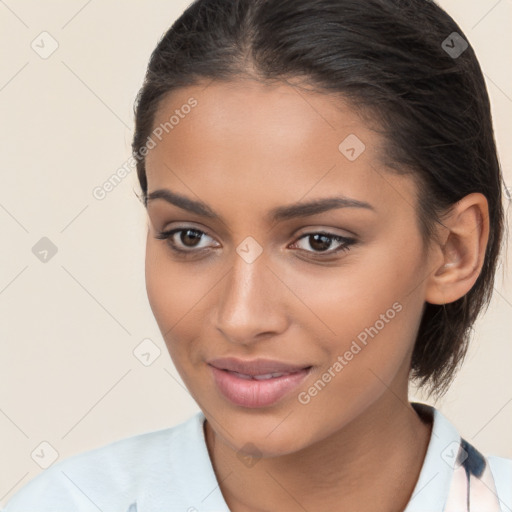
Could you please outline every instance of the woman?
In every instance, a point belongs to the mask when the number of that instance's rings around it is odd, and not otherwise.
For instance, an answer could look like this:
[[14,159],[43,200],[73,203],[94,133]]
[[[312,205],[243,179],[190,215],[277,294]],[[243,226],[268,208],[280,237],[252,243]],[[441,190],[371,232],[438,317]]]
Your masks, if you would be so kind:
[[502,184],[485,84],[474,52],[457,24],[435,4],[426,0],[196,0],[172,26],[152,54],[145,81],[137,99],[133,152],[147,214],[146,283],[151,307],[175,366],[202,411],[181,425],[124,439],[60,462],[29,483],[7,504],[6,512],[65,510],[82,511],[301,511],[348,510],[384,512],[497,511],[512,508],[512,459],[480,454],[436,408],[408,400],[408,384],[412,378],[436,397],[444,394],[466,352],[471,326],[490,298],[503,234]]

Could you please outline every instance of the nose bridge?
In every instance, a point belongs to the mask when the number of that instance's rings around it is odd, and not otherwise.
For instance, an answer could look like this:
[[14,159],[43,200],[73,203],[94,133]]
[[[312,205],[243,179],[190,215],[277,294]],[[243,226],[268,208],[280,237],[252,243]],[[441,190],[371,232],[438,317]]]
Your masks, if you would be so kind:
[[240,244],[234,257],[233,266],[226,279],[219,302],[217,322],[217,327],[229,340],[241,343],[247,343],[253,340],[260,333],[278,332],[282,327],[283,313],[279,306],[279,297],[276,293],[276,285],[275,278],[272,273],[267,267],[267,257],[261,252],[257,255],[251,241],[247,241]]

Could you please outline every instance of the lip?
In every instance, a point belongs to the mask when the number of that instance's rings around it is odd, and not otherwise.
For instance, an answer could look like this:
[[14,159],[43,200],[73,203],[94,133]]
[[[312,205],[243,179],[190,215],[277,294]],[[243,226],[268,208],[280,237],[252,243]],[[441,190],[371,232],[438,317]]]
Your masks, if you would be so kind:
[[221,370],[227,370],[252,376],[273,373],[293,373],[302,370],[311,366],[311,365],[292,364],[274,360],[261,358],[252,360],[243,360],[232,357],[227,357],[223,358],[219,358],[207,361],[210,365]]
[[[250,408],[259,408],[273,405],[299,386],[309,374],[312,366],[291,364],[267,359],[260,359],[245,361],[233,358],[222,358],[208,361],[216,385],[219,392],[232,403],[239,406]],[[269,374],[278,374],[273,377]]]

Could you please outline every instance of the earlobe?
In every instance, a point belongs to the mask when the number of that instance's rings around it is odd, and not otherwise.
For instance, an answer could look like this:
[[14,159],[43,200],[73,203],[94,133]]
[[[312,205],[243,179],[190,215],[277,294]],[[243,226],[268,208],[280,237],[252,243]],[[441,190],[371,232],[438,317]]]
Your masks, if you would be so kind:
[[470,291],[479,276],[484,260],[489,234],[489,224],[488,201],[482,193],[473,193],[466,196],[455,204],[447,217],[442,221],[444,232],[433,266],[433,270],[427,282],[425,301],[434,304],[446,304],[456,301]]

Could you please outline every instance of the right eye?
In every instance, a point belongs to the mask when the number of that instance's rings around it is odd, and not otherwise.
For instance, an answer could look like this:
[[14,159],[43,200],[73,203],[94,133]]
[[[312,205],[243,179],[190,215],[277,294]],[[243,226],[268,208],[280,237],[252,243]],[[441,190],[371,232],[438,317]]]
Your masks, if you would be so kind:
[[[167,240],[169,248],[174,252],[182,255],[200,252],[207,248],[208,246],[202,246],[198,244],[205,237],[212,238],[203,231],[194,228],[186,227],[179,227],[171,230],[159,232],[155,237],[156,239]],[[175,237],[179,233],[181,234]]]

